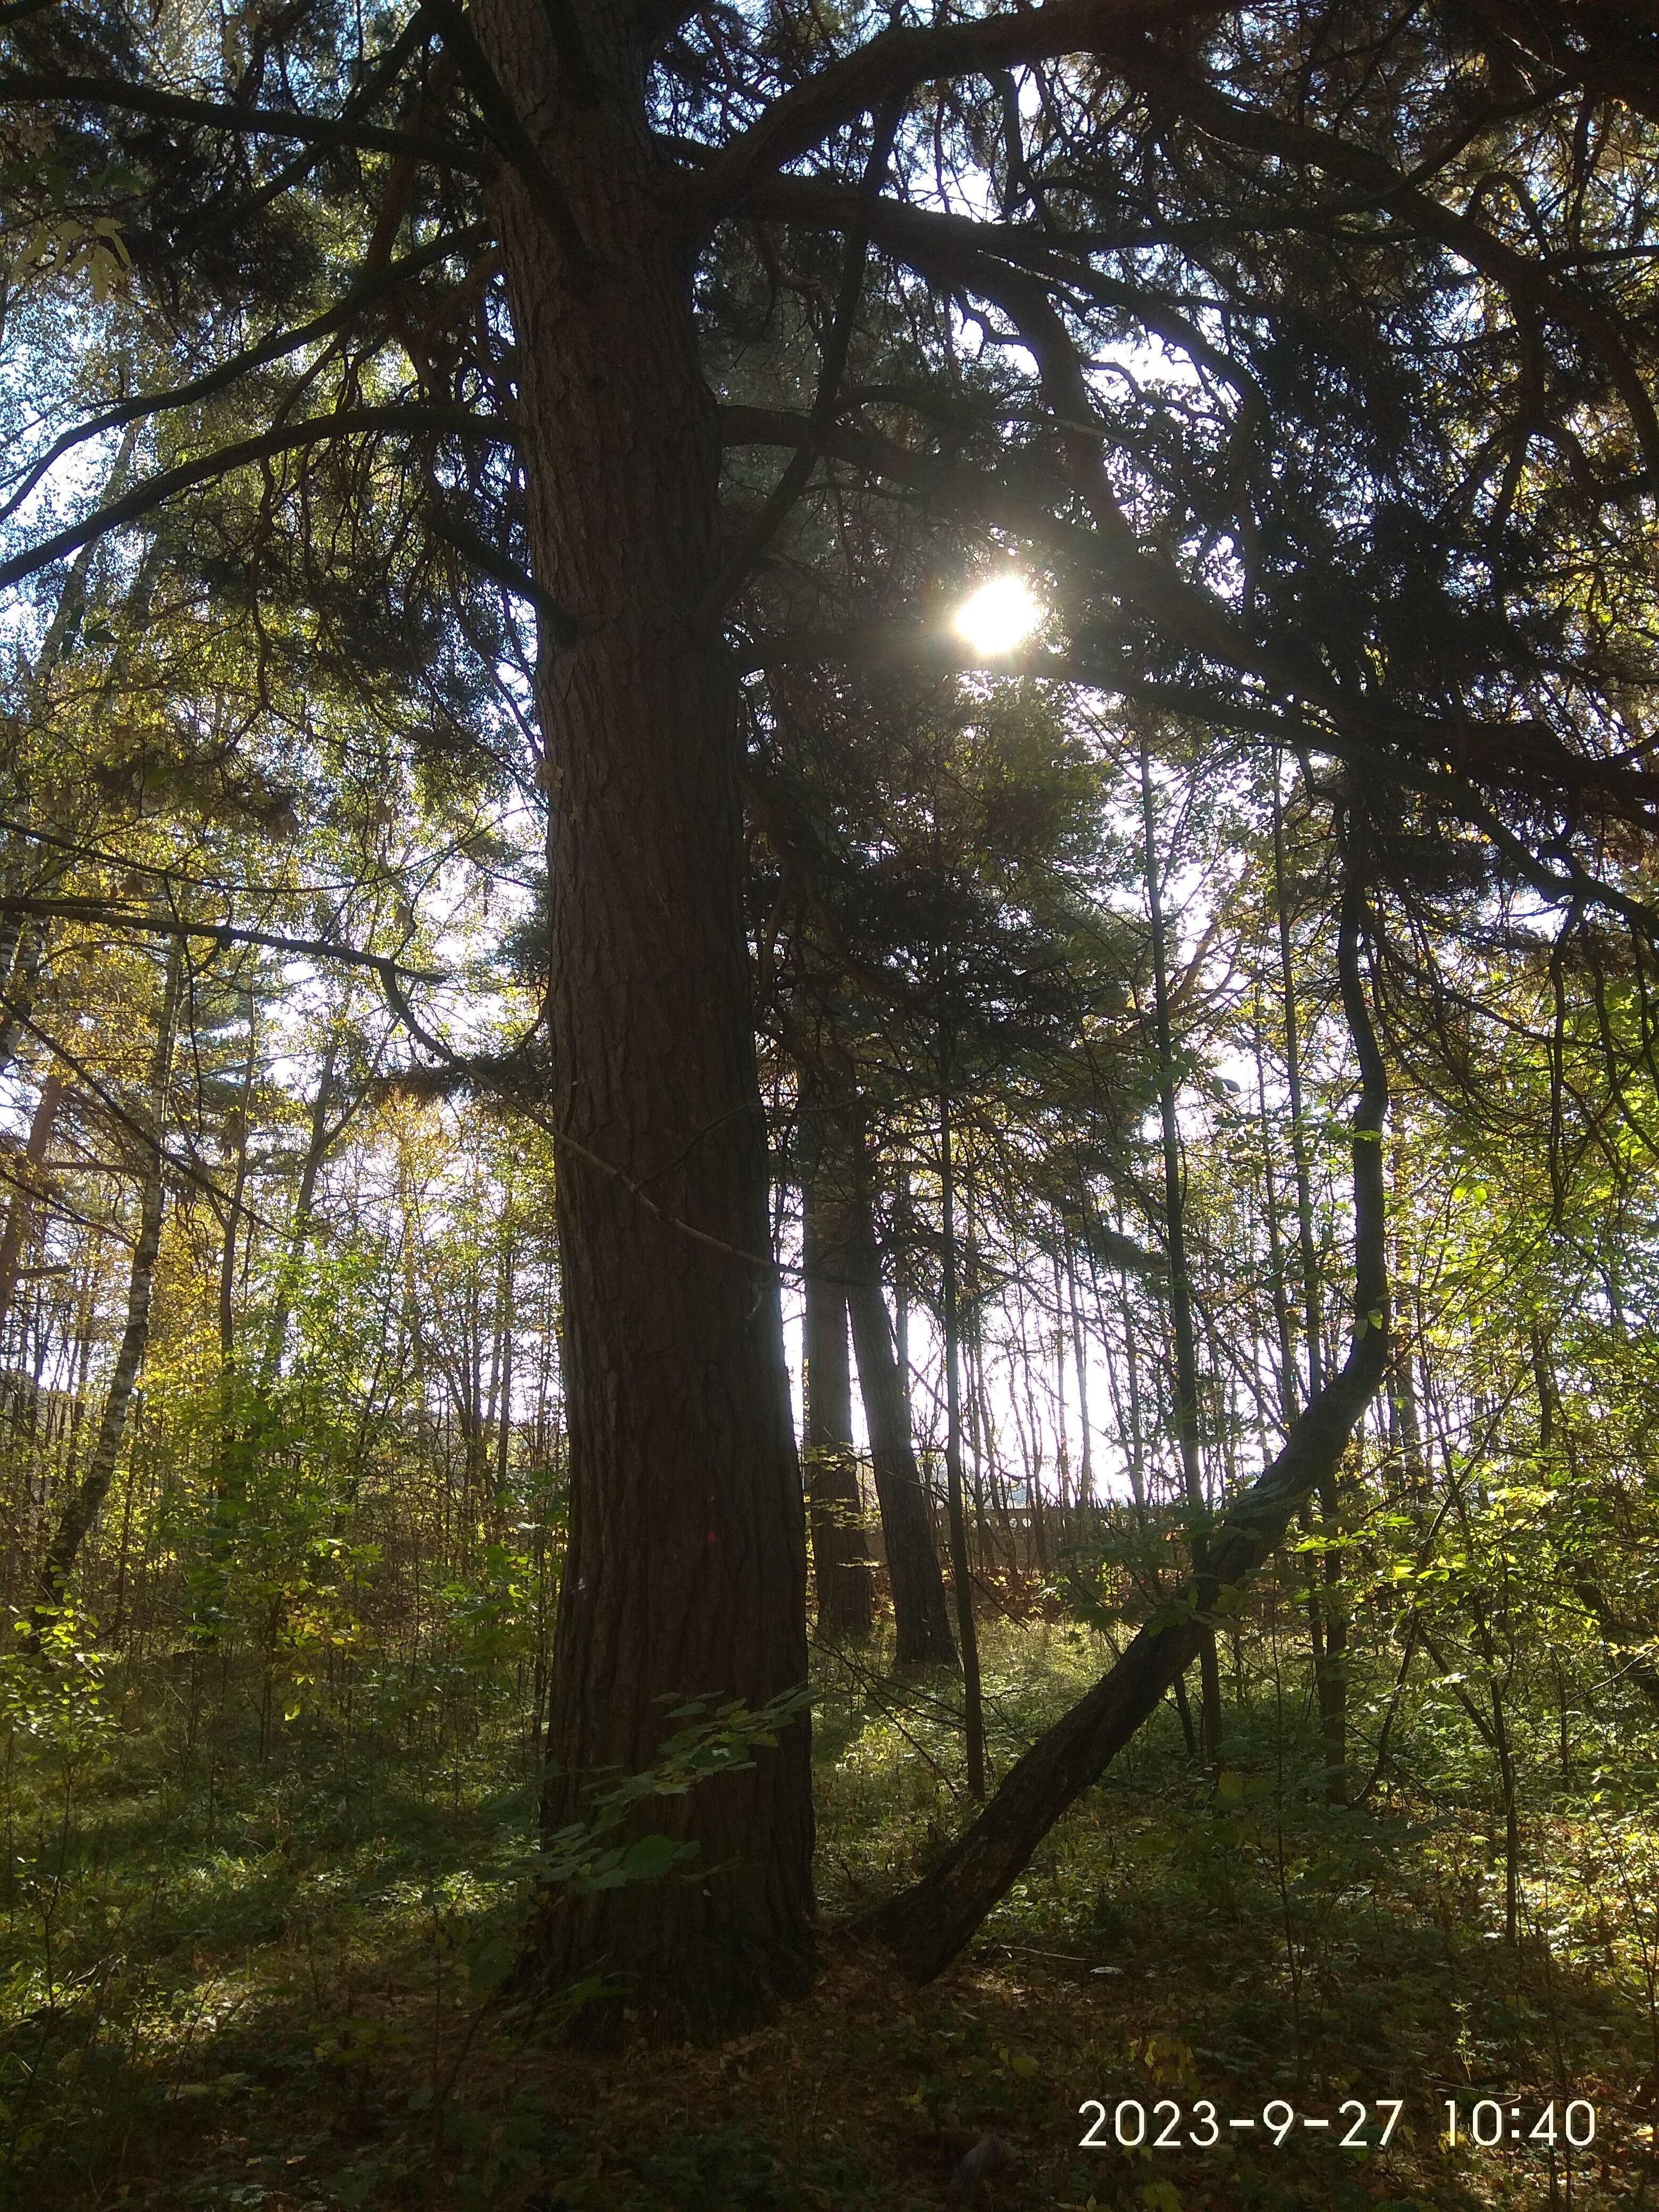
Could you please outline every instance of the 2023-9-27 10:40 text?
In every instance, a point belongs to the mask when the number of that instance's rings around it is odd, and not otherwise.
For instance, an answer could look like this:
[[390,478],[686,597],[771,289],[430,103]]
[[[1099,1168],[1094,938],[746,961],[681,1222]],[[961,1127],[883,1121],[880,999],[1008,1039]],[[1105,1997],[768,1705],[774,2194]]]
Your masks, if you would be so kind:
[[[1224,2118],[1214,2101],[1201,2098],[1187,2106],[1172,2098],[1147,2102],[1126,2097],[1110,2106],[1097,2098],[1085,2100],[1078,2112],[1089,2122],[1079,2144],[1082,2149],[1209,2149],[1224,2142],[1264,2135],[1279,2148],[1298,2130],[1324,2136],[1340,2149],[1367,2150],[1386,2148],[1401,2119],[1405,2099],[1345,2100],[1334,2115],[1300,2112],[1285,2099],[1271,2100],[1255,2112]],[[1443,2100],[1440,2132],[1448,2148],[1467,2144],[1483,2149],[1529,2146],[1543,2150],[1589,2148],[1596,2138],[1595,2104],[1583,2098],[1528,2107],[1486,2097],[1463,2106],[1454,2098]]]

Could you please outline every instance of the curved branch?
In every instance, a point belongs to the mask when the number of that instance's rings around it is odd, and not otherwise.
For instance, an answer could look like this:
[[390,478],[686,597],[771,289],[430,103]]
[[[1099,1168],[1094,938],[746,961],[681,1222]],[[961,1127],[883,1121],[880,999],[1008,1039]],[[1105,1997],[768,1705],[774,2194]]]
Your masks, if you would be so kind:
[[588,295],[600,270],[562,186],[552,174],[456,0],[425,0],[425,4],[456,61],[464,82],[478,106],[490,138],[527,187],[531,199],[566,258],[572,284],[580,297]]
[[477,416],[462,408],[417,403],[394,403],[361,408],[282,425],[147,477],[131,490],[24,552],[0,563],[0,589],[16,582],[113,531],[143,517],[179,494],[263,459],[341,437],[367,434],[427,431],[471,436],[502,443],[513,443],[517,431],[504,419]]
[[[227,925],[186,922],[169,916],[125,912],[94,899],[0,897],[0,911],[76,920],[92,925],[181,939],[201,939],[225,945],[241,944],[368,969],[376,975],[389,1010],[419,1045],[440,1060],[454,1060],[451,1049],[424,1026],[410,1005],[402,981],[439,982],[448,980],[443,973],[408,968],[392,957],[325,942]],[[25,1026],[88,1081],[83,1066],[21,1015]],[[225,1195],[187,1165],[164,1153],[162,1157],[222,1200]],[[128,1119],[100,1090],[100,1098],[124,1120]]]
[[0,524],[9,519],[58,460],[87,441],[132,422],[192,405],[225,391],[243,377],[313,343],[338,333],[367,307],[453,252],[484,243],[492,235],[489,226],[482,223],[434,240],[397,262],[362,272],[336,304],[305,325],[275,333],[186,383],[130,398],[102,410],[60,436],[42,457],[31,465],[21,483],[0,507]]
[[812,177],[787,174],[766,180],[747,198],[744,215],[855,233],[863,223],[873,241],[923,274],[961,273],[964,254],[999,261],[1105,307],[1130,312],[1149,330],[1224,380],[1255,406],[1265,409],[1265,398],[1250,372],[1213,343],[1175,304],[1145,289],[1103,274],[1035,225],[989,222],[880,197],[870,201],[856,188]]
[[[1071,483],[1025,469],[1018,486],[993,474],[941,463],[868,430],[842,424],[823,434],[823,450],[866,473],[903,484],[963,524],[1016,533],[1044,551],[1066,575],[1103,589],[1156,622],[1170,642],[1261,684],[1273,696],[1299,701],[1325,720],[1330,732],[1307,732],[1312,741],[1340,752],[1364,745],[1407,749],[1421,757],[1399,771],[1421,775],[1423,757],[1444,767],[1462,789],[1469,770],[1486,763],[1509,772],[1522,766],[1566,792],[1595,791],[1628,819],[1650,827],[1658,802],[1653,777],[1616,763],[1571,754],[1547,725],[1536,720],[1491,721],[1419,714],[1391,707],[1376,696],[1356,698],[1317,665],[1253,637],[1224,602],[1139,550],[1105,486],[1096,516],[1107,526],[1091,531],[1051,511],[1074,489]],[[745,672],[814,659],[923,660],[947,666],[981,665],[953,640],[918,623],[866,624],[842,633],[757,640],[739,663]],[[806,418],[775,410],[732,406],[720,410],[726,442],[799,445],[811,433]],[[1076,647],[1066,657],[996,663],[1002,669],[1123,690],[1128,671],[1103,669]],[[1080,450],[1084,441],[1104,435],[1079,424],[1073,450],[1079,465],[1098,463]]]
[[709,225],[742,204],[754,185],[805,153],[841,125],[906,94],[924,81],[986,72],[1122,40],[1125,33],[1225,13],[1213,0],[1047,0],[1045,4],[963,22],[888,29],[802,82],[775,100],[750,130],[732,142],[696,178],[689,192],[693,216]]
[[293,955],[393,973],[420,983],[440,983],[451,980],[446,972],[412,969],[387,957],[319,939],[296,937],[225,924],[193,922],[118,908],[93,898],[0,896],[0,912],[65,920],[143,934],[210,941],[227,946],[241,944]]
[[1362,1080],[1352,1132],[1356,1312],[1350,1350],[1341,1370],[1309,1401],[1277,1456],[1224,1515],[1210,1543],[1206,1576],[1159,1619],[1146,1623],[1102,1680],[1016,1763],[985,1809],[925,1878],[869,1916],[862,1927],[892,1948],[914,1979],[930,1980],[958,1954],[1059,1818],[1130,1741],[1199,1651],[1219,1596],[1262,1565],[1281,1540],[1296,1511],[1339,1460],[1386,1370],[1389,1352],[1382,1131],[1388,1104],[1387,1080],[1359,970],[1364,890],[1352,875],[1343,892],[1337,962]]
[[405,155],[486,177],[490,166],[488,157],[458,143],[337,118],[310,116],[295,112],[202,100],[137,85],[66,72],[0,76],[0,106],[58,102],[122,111],[243,136],[271,137],[317,145]]
[[434,486],[427,506],[427,522],[433,533],[484,576],[533,607],[556,652],[567,650],[583,634],[583,626],[549,592],[498,547],[493,545],[449,508]]
[[[49,1054],[75,1074],[78,1090],[94,1101],[163,1169],[201,1191],[221,1212],[229,1203],[228,1194],[188,1159],[169,1150],[141,1121],[123,1108],[83,1060],[0,992],[0,1004]],[[241,1211],[260,1227],[276,1234],[275,1226],[244,1201]]]
[[1154,93],[1201,131],[1228,143],[1344,179],[1422,234],[1462,257],[1507,292],[1511,301],[1570,331],[1599,356],[1626,408],[1645,459],[1650,490],[1659,490],[1659,412],[1615,318],[1553,278],[1471,216],[1448,207],[1417,185],[1385,156],[1321,128],[1253,110],[1179,69],[1146,45],[1114,52],[1111,67],[1137,91]]
[[872,224],[879,204],[898,119],[897,108],[890,104],[883,112],[874,133],[863,180],[848,220],[842,276],[831,323],[823,346],[817,391],[808,422],[810,435],[797,447],[755,524],[727,558],[693,616],[694,628],[713,623],[741,586],[784,524],[810,479],[837,409],[855,319],[863,292]]

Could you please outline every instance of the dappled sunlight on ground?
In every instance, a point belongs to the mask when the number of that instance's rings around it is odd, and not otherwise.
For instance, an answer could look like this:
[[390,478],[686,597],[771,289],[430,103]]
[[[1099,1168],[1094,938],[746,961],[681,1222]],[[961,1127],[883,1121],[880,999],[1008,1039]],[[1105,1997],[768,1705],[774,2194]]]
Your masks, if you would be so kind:
[[[817,1655],[820,1863],[826,1971],[811,1996],[724,2049],[587,2050],[529,2037],[494,1998],[524,1905],[530,1792],[519,1718],[499,1705],[344,1739],[314,1715],[258,1764],[233,1699],[182,1748],[129,1684],[125,1731],[78,1769],[15,1764],[3,2065],[6,2203],[188,2211],[489,2206],[492,2212],[677,2212],[941,2205],[966,2153],[997,2137],[986,2202],[1003,2212],[1066,2205],[1165,2212],[1289,2212],[1300,2206],[1518,2212],[1638,2202],[1649,2149],[1639,1970],[1627,1954],[1632,1856],[1613,1863],[1606,1826],[1563,1812],[1534,1826],[1528,1934],[1517,1957],[1492,1937],[1496,1893],[1484,1832],[1457,1811],[1396,1803],[1362,1815],[1323,1806],[1298,1779],[1297,1716],[1260,1704],[1235,1711],[1228,1765],[1212,1797],[1189,1770],[1170,1714],[1061,1825],[962,1962],[930,1988],[913,1989],[848,1931],[849,1916],[912,1872],[963,1817],[955,1679],[892,1680],[876,1648]],[[1091,1633],[1038,1623],[985,1632],[992,1751],[999,1768],[1091,1678],[1104,1653]],[[1599,2141],[1573,2164],[1541,2148],[1444,2148],[1443,2099],[1499,2096],[1535,2112],[1571,2094],[1596,2102]],[[1218,2109],[1215,2148],[1082,2149],[1087,2100]],[[1328,2136],[1220,2130],[1278,2097],[1304,2113],[1334,2115],[1344,2099],[1406,2100],[1388,2150],[1343,2151]]]

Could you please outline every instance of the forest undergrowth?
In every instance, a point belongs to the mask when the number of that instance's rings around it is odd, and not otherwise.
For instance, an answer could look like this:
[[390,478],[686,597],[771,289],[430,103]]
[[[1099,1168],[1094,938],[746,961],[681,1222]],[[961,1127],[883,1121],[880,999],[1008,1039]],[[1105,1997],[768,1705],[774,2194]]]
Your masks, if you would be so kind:
[[[894,1677],[878,1640],[815,1653],[819,1877],[826,1971],[811,1997],[725,2048],[583,2049],[501,2002],[532,1868],[531,1730],[517,1701],[429,1668],[361,1675],[273,1728],[265,1683],[245,1660],[204,1651],[138,1668],[58,1658],[52,1699],[14,1705],[6,1753],[0,2186],[14,2208],[499,2208],[499,2212],[681,2212],[943,2204],[964,2154],[989,2134],[1006,2148],[981,2198],[1005,2212],[1054,2205],[1175,2212],[1638,2206],[1651,2196],[1659,1951],[1659,1830],[1649,1775],[1532,1770],[1520,1943],[1505,1942],[1501,1856],[1484,1778],[1420,1711],[1412,1796],[1374,1795],[1364,1811],[1325,1804],[1304,1683],[1234,1680],[1224,1765],[1214,1787],[1191,1765],[1173,1706],[1061,1826],[956,1969],[917,1990],[856,1939],[857,1914],[921,1865],[963,1816],[959,1689],[948,1674]],[[1389,2148],[1359,2153],[1297,2127],[1278,2149],[1260,2124],[1206,2150],[1079,2149],[1085,2100],[1132,2101],[1257,2115],[1270,2100],[1331,2116],[1346,2098],[1406,2100]],[[996,1772],[1089,1681],[1103,1653],[1091,1631],[1037,1619],[984,1628],[988,1744]],[[1467,2116],[1484,2096],[1533,2116],[1578,2098],[1595,2105],[1595,2145],[1474,2147]],[[1464,2140],[1443,2143],[1446,2099],[1460,2101]]]

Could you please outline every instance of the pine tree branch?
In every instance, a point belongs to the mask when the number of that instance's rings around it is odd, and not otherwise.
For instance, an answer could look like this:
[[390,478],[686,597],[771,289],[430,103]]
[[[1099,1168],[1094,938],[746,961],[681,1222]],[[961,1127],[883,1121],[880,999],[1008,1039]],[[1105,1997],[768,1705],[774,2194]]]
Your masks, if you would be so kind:
[[[862,428],[839,423],[823,435],[823,450],[869,475],[903,484],[939,512],[975,527],[1009,532],[1042,549],[1066,580],[1102,589],[1153,619],[1170,641],[1263,685],[1267,699],[1235,702],[1243,715],[1274,699],[1298,700],[1330,724],[1328,734],[1310,731],[1314,741],[1340,752],[1365,744],[1417,752],[1400,772],[1419,775],[1426,761],[1451,772],[1432,787],[1455,805],[1483,766],[1506,775],[1521,768],[1565,794],[1598,793],[1632,822],[1650,826],[1659,802],[1655,777],[1617,763],[1571,753],[1547,725],[1534,720],[1503,722],[1419,714],[1390,707],[1385,697],[1355,698],[1317,664],[1254,637],[1225,603],[1141,551],[1122,524],[1094,532],[1052,512],[1073,492],[1066,479],[1023,467],[1019,482],[939,461]],[[981,665],[940,629],[890,620],[840,631],[757,639],[739,659],[745,672],[817,659],[966,666]],[[798,446],[815,434],[807,418],[775,410],[736,406],[721,409],[722,434],[728,444],[769,442]],[[1098,663],[1089,647],[1075,644],[1067,656],[1030,654],[996,664],[1054,679],[1119,690],[1132,673]]]
[[1517,313],[1547,318],[1580,338],[1601,361],[1628,413],[1645,460],[1649,489],[1659,487],[1659,413],[1618,319],[1578,292],[1558,283],[1535,263],[1473,217],[1443,204],[1382,155],[1322,128],[1251,108],[1184,71],[1146,45],[1114,54],[1113,67],[1133,88],[1153,93],[1201,132],[1244,150],[1263,153],[1296,167],[1313,167],[1359,189],[1391,216],[1458,255],[1504,289]]
[[147,477],[119,497],[0,565],[0,589],[11,585],[102,537],[143,517],[180,493],[266,459],[338,438],[371,434],[434,432],[512,444],[517,434],[513,425],[502,419],[478,416],[463,408],[410,402],[363,407],[282,425]]
[[730,143],[690,186],[696,210],[711,222],[739,208],[754,185],[812,149],[838,126],[908,94],[925,81],[978,74],[1106,45],[1115,47],[1130,33],[1226,13],[1212,0],[1047,0],[1047,4],[1000,12],[971,21],[887,29],[779,96],[747,132]]
[[366,269],[333,306],[307,323],[274,333],[195,379],[155,392],[139,394],[94,415],[62,436],[36,461],[0,508],[0,524],[10,518],[54,465],[77,447],[134,421],[195,405],[228,389],[246,375],[349,326],[364,310],[448,256],[483,245],[492,234],[488,226],[480,224],[436,239],[401,259],[373,270]]
[[417,983],[439,984],[451,980],[447,972],[411,968],[388,957],[330,942],[225,924],[187,921],[167,915],[125,909],[100,900],[71,896],[0,896],[0,912],[56,919],[157,936],[210,941],[226,946],[243,945],[395,975]]
[[298,112],[198,100],[139,85],[70,72],[34,72],[0,76],[0,106],[40,106],[56,102],[129,112],[249,137],[272,137],[319,146],[405,155],[478,176],[489,174],[489,157],[459,143],[334,117],[306,115]]
[[456,0],[426,0],[426,7],[458,63],[463,80],[479,106],[489,136],[528,189],[531,199],[565,257],[572,285],[580,297],[588,295],[598,278],[600,267],[586,240],[563,190],[548,167]]

